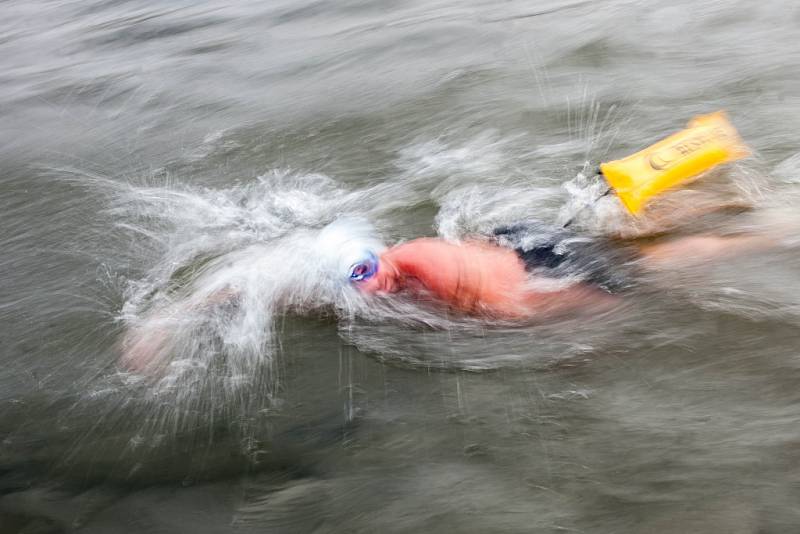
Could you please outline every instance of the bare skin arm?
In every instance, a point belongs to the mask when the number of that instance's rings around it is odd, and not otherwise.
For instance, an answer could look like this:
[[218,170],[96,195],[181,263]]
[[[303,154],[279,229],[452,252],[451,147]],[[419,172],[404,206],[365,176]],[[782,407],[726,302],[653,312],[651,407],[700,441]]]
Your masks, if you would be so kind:
[[169,358],[174,352],[176,340],[175,331],[181,321],[191,314],[206,311],[214,307],[233,302],[238,298],[238,292],[232,288],[224,288],[213,293],[201,301],[190,299],[179,301],[164,309],[156,311],[144,319],[140,324],[126,330],[120,343],[121,356],[119,362],[125,369],[136,372],[152,373],[166,364]]
[[694,222],[709,216],[720,215],[735,215],[750,211],[754,208],[753,203],[743,200],[729,200],[722,202],[705,199],[694,199],[689,203],[673,204],[662,206],[653,206],[648,209],[646,217],[626,229],[620,230],[617,237],[621,239],[636,239],[646,237],[654,237],[667,234],[687,221]]
[[674,239],[667,242],[644,246],[641,251],[645,267],[659,269],[698,264],[731,256],[742,253],[751,253],[771,249],[778,245],[778,241],[774,237],[753,234],[722,237],[707,235],[700,235]]

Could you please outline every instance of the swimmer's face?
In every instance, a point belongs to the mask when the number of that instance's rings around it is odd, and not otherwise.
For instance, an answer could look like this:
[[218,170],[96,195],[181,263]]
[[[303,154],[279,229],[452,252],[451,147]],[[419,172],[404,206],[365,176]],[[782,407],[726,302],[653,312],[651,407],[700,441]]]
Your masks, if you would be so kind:
[[394,271],[388,264],[379,260],[374,254],[370,253],[366,258],[356,263],[351,266],[349,275],[350,283],[359,290],[367,293],[384,292],[391,292],[395,290]]
[[365,258],[353,264],[350,268],[349,277],[351,282],[357,284],[368,281],[378,273],[379,269],[379,261],[375,254],[371,252],[368,252]]

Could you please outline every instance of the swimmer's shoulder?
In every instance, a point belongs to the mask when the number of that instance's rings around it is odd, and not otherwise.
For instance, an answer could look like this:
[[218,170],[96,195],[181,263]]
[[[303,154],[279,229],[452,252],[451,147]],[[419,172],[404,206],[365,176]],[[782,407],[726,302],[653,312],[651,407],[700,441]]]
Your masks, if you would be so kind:
[[385,258],[396,259],[406,259],[423,258],[431,254],[435,254],[444,251],[450,250],[456,246],[440,238],[427,237],[413,239],[393,246],[386,250],[381,256]]
[[381,256],[381,261],[390,264],[402,274],[407,276],[427,278],[439,271],[455,269],[458,265],[458,246],[439,238],[424,237],[410,240],[392,247],[385,251]]

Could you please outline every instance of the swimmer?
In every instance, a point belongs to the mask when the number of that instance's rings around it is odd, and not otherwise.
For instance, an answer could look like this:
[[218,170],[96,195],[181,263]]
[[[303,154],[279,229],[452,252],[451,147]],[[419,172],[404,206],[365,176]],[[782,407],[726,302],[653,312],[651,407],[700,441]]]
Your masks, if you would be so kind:
[[[745,234],[724,237],[707,234],[668,239],[663,242],[638,246],[633,243],[578,235],[568,230],[530,221],[497,228],[488,236],[478,236],[459,242],[427,237],[414,239],[385,249],[374,237],[350,239],[357,226],[336,221],[321,232],[321,242],[339,253],[334,270],[341,281],[368,298],[405,298],[469,317],[519,322],[550,320],[558,317],[609,311],[622,302],[636,270],[661,269],[670,270],[775,246],[776,240],[765,235]],[[166,363],[176,348],[174,330],[186,316],[212,314],[221,306],[235,305],[241,295],[230,287],[205,296],[191,295],[144,317],[139,325],[127,330],[121,341],[121,362],[126,369],[150,374]]]
[[[774,236],[756,233],[721,236],[703,233],[646,243],[581,236],[567,230],[528,220],[517,224],[496,228],[489,236],[475,236],[456,243],[439,238],[419,238],[384,249],[373,237],[357,234],[369,225],[332,223],[319,234],[319,258],[337,258],[324,272],[332,272],[365,297],[404,297],[468,316],[513,321],[545,320],[556,316],[609,310],[622,300],[621,296],[631,285],[633,271],[668,270],[773,247],[779,242]],[[694,180],[718,165],[746,157],[750,153],[723,112],[694,118],[685,129],[628,158],[600,165],[604,177],[628,211],[636,216],[653,196]],[[236,290],[224,288],[210,295],[190,297],[145,318],[140,328],[129,330],[123,340],[123,361],[131,368],[149,367],[171,350],[169,319],[241,299]],[[692,203],[678,218],[695,222],[704,213],[751,207],[713,203]],[[664,231],[657,212],[649,221]]]
[[743,235],[724,237],[705,235],[683,237],[645,246],[617,245],[594,238],[581,237],[567,231],[532,222],[497,228],[489,239],[474,239],[455,244],[440,238],[419,238],[389,248],[379,255],[371,252],[350,267],[349,282],[364,294],[390,295],[404,293],[415,299],[428,300],[467,315],[516,320],[537,319],[568,313],[597,311],[611,307],[630,284],[628,271],[636,269],[669,269],[722,258],[740,252],[753,251],[771,246],[773,242],[763,236]]

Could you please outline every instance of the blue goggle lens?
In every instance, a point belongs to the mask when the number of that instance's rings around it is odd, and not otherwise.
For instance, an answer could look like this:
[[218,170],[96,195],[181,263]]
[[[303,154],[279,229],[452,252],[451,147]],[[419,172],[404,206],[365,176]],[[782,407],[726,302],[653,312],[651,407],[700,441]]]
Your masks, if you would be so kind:
[[373,254],[371,252],[367,258],[351,266],[349,276],[351,281],[355,282],[367,280],[374,276],[378,270],[378,258]]

